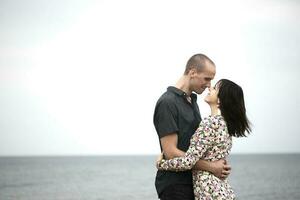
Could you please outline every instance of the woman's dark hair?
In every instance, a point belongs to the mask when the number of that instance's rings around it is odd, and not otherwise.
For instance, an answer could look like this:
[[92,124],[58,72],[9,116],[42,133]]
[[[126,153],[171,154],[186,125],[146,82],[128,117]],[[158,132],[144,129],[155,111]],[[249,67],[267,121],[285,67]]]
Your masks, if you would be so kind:
[[243,91],[241,87],[235,83],[229,80],[225,79],[222,79],[217,82],[216,87],[217,85],[219,90],[218,95],[218,97],[220,102],[219,107],[221,111],[221,113],[225,120],[227,125],[228,131],[231,136],[239,137],[243,137],[246,136],[245,132],[251,133],[250,123],[248,119],[247,119],[245,106],[244,99]]

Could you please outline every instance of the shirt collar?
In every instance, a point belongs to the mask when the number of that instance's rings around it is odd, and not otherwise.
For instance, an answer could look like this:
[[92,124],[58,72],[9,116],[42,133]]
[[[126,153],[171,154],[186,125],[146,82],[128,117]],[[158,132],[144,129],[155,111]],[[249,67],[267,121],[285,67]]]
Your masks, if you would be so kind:
[[[186,98],[187,96],[187,94],[183,91],[173,86],[170,86],[166,89],[169,91],[174,93],[178,95]],[[193,101],[196,100],[197,100],[197,96],[194,92],[193,94],[192,92],[191,97]]]

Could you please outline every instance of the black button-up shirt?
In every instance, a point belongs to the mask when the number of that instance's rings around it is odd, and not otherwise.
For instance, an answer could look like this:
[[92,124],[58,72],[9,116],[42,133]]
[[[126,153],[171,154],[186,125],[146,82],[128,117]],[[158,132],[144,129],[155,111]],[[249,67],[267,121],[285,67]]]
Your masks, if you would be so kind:
[[[177,148],[183,151],[187,151],[189,146],[191,137],[194,133],[198,127],[201,120],[199,109],[197,103],[197,95],[193,93],[191,95],[191,104],[187,99],[187,94],[181,90],[175,87],[170,86],[167,90],[159,99],[157,102],[154,113],[154,124],[159,138],[175,133],[178,135],[178,139]],[[179,172],[163,171],[159,170],[157,172],[155,184],[158,194],[158,195],[168,186],[174,184],[192,184],[192,178],[191,171]]]

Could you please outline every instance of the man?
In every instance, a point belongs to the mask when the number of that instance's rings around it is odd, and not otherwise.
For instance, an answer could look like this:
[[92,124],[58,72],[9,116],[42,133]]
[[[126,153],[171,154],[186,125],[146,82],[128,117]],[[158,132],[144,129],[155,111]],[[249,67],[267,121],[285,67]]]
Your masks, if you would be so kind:
[[[156,105],[154,113],[154,124],[160,140],[160,146],[166,159],[183,156],[189,145],[190,139],[198,127],[201,120],[199,109],[197,103],[197,94],[201,94],[206,88],[210,87],[212,78],[214,78],[216,71],[215,65],[211,59],[202,54],[195,54],[188,61],[184,73],[175,86],[170,86],[167,90],[159,99]],[[180,172],[164,171],[157,171],[155,184],[158,195],[161,200],[194,200],[191,171]],[[222,179],[227,178],[230,172],[230,166],[226,164],[225,160],[210,162],[203,160],[199,160],[193,170],[203,170],[211,172],[216,176]]]

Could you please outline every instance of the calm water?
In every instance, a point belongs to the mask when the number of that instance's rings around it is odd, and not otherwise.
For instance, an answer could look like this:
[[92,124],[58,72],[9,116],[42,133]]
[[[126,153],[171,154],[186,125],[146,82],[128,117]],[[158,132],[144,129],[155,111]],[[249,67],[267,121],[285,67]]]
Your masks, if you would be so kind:
[[[0,157],[0,200],[85,200],[146,200],[157,199],[154,184],[154,179],[156,170],[154,166],[155,156],[101,156],[97,157]],[[233,167],[230,181],[240,200],[272,200],[276,199],[295,200],[300,200],[300,154],[292,155],[231,155],[230,162]]]

